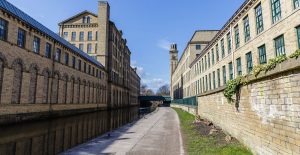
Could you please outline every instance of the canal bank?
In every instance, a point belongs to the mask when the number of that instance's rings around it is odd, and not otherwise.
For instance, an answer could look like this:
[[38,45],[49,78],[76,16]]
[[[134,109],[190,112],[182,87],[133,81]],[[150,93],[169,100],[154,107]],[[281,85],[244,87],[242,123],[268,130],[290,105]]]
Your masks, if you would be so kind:
[[72,116],[56,118],[52,118],[44,120],[25,122],[12,125],[0,125],[0,154],[10,155],[19,154],[37,154],[42,155],[46,154],[48,155],[57,154],[71,148],[88,141],[114,129],[118,128],[135,120],[138,118],[138,107],[129,107],[131,108],[118,109],[107,111],[108,110],[80,114]]

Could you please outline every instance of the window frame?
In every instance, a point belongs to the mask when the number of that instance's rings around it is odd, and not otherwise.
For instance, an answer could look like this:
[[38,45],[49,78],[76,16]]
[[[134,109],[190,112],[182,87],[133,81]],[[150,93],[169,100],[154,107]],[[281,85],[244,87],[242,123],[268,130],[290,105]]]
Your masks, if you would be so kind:
[[55,57],[55,61],[60,62],[61,62],[61,53],[62,53],[61,49],[57,48],[56,47]]
[[52,44],[51,44],[47,42],[45,46],[45,57],[51,59],[52,57]]
[[40,51],[40,38],[36,36],[34,36],[33,39],[33,52],[38,54]]
[[251,51],[245,54],[246,58],[247,73],[251,73],[251,72],[253,69],[253,63],[252,56],[252,52]]
[[[298,49],[300,49],[300,25],[296,27],[297,39],[298,45]],[[300,2],[299,1],[299,3],[300,3]]]
[[9,25],[8,21],[2,18],[0,18],[0,24],[2,28],[3,26],[3,29],[0,29],[0,40],[5,41],[7,41],[8,33],[8,23]]
[[[285,43],[284,36],[283,34],[279,36],[274,39],[275,54],[277,56],[275,57],[287,54],[285,52]],[[277,44],[280,43],[279,45]],[[282,45],[283,43],[283,47]]]
[[238,25],[234,27],[235,37],[235,45],[236,49],[240,47],[240,37],[239,26]]
[[18,47],[23,48],[25,48],[26,44],[26,31],[23,29],[22,28],[18,28],[18,30],[17,43]]
[[250,41],[251,37],[250,26],[249,16],[247,15],[243,18],[244,28],[244,41],[245,43],[249,41]]
[[225,50],[224,39],[221,39],[221,50],[222,58],[226,57],[225,56]]
[[88,41],[92,41],[93,35],[92,36],[92,31],[88,31]]
[[79,41],[84,41],[84,31],[80,31],[79,34]]
[[196,50],[201,50],[201,45],[200,44],[196,44],[195,47]]
[[227,33],[227,45],[228,49],[227,47],[228,54],[230,54],[232,49],[232,45],[231,41],[232,41],[231,37],[231,33],[229,33],[231,32]]
[[93,44],[89,43],[87,45],[87,53],[92,53],[92,45]]
[[300,7],[300,0],[293,0],[294,9],[296,9]]
[[65,63],[68,67],[69,65],[69,53],[65,52]]
[[226,65],[222,66],[223,78],[223,85],[226,85],[227,81],[226,70],[226,66],[224,66]]
[[242,75],[242,70],[241,57],[240,57],[236,59],[236,65],[237,71],[237,75]]
[[266,48],[265,44],[262,45],[258,47],[259,62],[261,64],[266,64],[267,63]]
[[255,11],[256,25],[256,33],[259,34],[264,31],[263,15],[261,3],[260,3],[255,7]]
[[[281,1],[279,0],[270,0],[271,2],[271,12],[272,22],[273,24],[280,20],[282,15],[281,14],[281,10],[282,12],[281,7]],[[275,6],[276,4],[277,1],[279,4],[279,6],[277,7]],[[278,8],[279,10],[279,11],[277,10]]]
[[229,79],[232,80],[233,80],[234,76],[233,75],[233,64],[231,61],[229,64],[228,62],[229,72]]
[[221,87],[220,73],[220,69],[217,69],[217,78],[218,82],[217,80],[218,84],[218,88]]
[[71,35],[71,41],[76,41],[76,32],[72,32]]
[[215,82],[216,78],[215,75],[216,77],[215,72],[214,70],[213,72],[213,88],[216,89],[216,80]]

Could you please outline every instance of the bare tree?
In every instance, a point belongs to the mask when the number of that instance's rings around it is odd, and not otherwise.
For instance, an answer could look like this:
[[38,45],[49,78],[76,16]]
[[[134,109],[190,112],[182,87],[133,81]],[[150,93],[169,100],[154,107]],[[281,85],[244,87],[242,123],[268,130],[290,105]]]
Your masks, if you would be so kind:
[[170,94],[169,84],[168,86],[167,84],[162,86],[158,89],[158,90],[156,94],[156,95],[163,96],[169,96]]
[[140,89],[140,94],[143,96],[145,96],[147,92],[148,88],[146,87],[149,87],[145,84],[141,84]]
[[153,96],[154,95],[154,91],[151,89],[147,89],[146,94],[144,95],[149,96]]

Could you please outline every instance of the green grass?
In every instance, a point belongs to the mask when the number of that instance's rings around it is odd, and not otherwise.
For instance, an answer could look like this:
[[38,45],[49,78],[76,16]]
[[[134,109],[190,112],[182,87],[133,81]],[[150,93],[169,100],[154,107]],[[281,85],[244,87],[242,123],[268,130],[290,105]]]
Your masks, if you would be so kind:
[[191,155],[252,155],[252,153],[245,147],[241,144],[235,140],[233,142],[227,143],[223,143],[219,141],[223,140],[224,141],[225,134],[223,133],[217,135],[211,134],[213,135],[202,135],[200,134],[192,123],[195,119],[196,118],[192,115],[180,109],[174,108],[178,115],[181,123],[181,129],[186,152]]

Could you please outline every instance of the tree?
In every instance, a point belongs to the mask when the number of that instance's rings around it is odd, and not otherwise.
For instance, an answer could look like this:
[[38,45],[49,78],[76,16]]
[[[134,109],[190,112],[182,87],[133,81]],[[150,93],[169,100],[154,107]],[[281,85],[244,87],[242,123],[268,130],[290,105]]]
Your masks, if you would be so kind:
[[168,86],[167,84],[162,86],[161,86],[157,91],[156,95],[163,96],[169,96],[170,94],[169,84]]
[[140,94],[143,96],[145,96],[148,88],[146,87],[149,87],[145,84],[141,84],[140,89]]
[[147,89],[146,94],[144,95],[149,96],[153,96],[154,94],[153,90],[151,89]]

